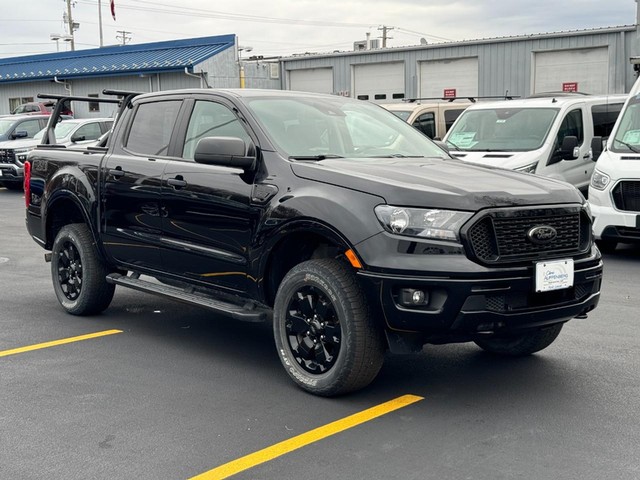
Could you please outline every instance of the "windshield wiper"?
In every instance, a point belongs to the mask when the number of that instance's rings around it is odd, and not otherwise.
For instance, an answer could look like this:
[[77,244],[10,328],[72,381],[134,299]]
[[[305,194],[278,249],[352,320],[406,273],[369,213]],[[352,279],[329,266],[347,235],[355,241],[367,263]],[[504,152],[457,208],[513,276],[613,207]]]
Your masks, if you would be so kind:
[[322,154],[318,155],[307,156],[297,155],[289,156],[289,159],[293,160],[308,161],[319,161],[327,159],[331,159],[344,158],[343,156],[332,154]]
[[459,146],[449,140],[445,142],[445,145],[449,145],[453,146],[453,148],[457,151],[463,151]]
[[625,146],[633,152],[636,153],[640,153],[640,150],[630,144],[620,140],[615,139],[614,141],[621,144]]

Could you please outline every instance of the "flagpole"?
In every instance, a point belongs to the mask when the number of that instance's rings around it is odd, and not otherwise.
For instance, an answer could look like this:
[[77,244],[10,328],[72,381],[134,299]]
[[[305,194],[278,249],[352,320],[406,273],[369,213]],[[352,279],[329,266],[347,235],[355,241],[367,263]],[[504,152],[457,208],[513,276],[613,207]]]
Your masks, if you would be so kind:
[[101,0],[98,0],[98,8],[99,26],[99,30],[100,42],[99,44],[102,49],[103,46],[103,28],[102,23],[101,4]]

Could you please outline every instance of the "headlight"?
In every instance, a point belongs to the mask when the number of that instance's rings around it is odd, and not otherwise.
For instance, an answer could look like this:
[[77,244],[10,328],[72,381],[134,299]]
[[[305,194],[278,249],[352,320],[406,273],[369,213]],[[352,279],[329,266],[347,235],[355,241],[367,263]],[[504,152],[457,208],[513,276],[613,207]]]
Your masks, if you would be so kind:
[[590,185],[595,189],[601,191],[605,189],[610,182],[610,177],[607,175],[595,169],[592,176]]
[[525,173],[535,173],[537,166],[537,162],[518,168],[514,170],[517,171]]
[[25,160],[26,162],[28,152],[29,152],[35,148],[31,147],[30,148],[26,148],[16,149],[14,151],[15,157],[19,162],[24,163]]
[[375,208],[376,215],[386,230],[396,234],[441,240],[459,241],[459,231],[462,225],[474,215],[468,212],[433,209],[423,209],[400,207],[385,205],[380,205]]

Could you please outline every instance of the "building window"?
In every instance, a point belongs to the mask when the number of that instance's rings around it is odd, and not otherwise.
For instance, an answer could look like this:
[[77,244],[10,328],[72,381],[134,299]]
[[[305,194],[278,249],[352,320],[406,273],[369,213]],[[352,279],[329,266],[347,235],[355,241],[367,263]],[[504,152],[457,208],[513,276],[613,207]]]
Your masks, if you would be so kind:
[[269,65],[270,71],[269,69],[271,79],[279,79],[280,75],[280,67],[279,63],[270,63]]
[[9,111],[12,112],[20,105],[22,104],[29,103],[34,101],[34,97],[18,97],[16,98],[9,98]]
[[[89,102],[88,104],[88,108],[89,112],[99,112],[100,110],[100,103],[98,102]],[[99,98],[99,94],[88,94],[88,97],[93,98]]]

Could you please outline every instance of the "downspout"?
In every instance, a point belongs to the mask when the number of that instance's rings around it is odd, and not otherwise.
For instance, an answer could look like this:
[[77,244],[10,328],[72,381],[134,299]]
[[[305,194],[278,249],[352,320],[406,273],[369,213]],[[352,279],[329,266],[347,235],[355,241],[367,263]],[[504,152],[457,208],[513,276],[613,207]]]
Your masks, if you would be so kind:
[[[191,77],[198,78],[200,81],[200,88],[204,88],[206,81],[203,77],[204,72],[202,70],[200,74],[193,74],[188,71],[188,67],[185,67],[184,74]],[[205,86],[209,87],[208,85]]]
[[58,80],[57,76],[54,76],[53,81],[58,84],[62,84],[64,86],[65,90],[67,90],[70,97],[72,94],[71,89],[71,85],[70,83],[66,81],[62,81]]

